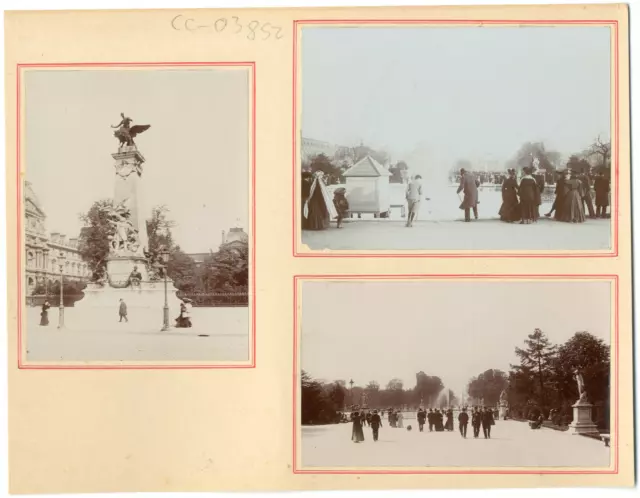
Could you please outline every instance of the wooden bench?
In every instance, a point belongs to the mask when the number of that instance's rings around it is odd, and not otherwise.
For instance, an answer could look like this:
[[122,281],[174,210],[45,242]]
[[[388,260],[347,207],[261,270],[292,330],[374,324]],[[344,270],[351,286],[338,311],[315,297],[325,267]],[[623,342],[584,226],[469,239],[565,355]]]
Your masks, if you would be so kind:
[[605,446],[609,447],[610,445],[610,435],[602,435],[601,434],[600,439],[604,442]]

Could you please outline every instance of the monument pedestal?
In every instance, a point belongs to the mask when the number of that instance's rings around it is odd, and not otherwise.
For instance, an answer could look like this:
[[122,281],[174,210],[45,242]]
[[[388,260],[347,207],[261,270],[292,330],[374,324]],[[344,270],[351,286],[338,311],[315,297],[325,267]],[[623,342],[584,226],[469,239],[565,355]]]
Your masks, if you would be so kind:
[[[146,222],[142,210],[140,181],[144,158],[135,145],[122,146],[112,156],[115,161],[115,180],[113,206],[109,214],[109,221],[113,227],[113,233],[109,235],[109,255],[107,259],[105,278],[103,282],[89,284],[85,290],[83,299],[75,303],[74,315],[76,319],[73,327],[79,330],[112,330],[119,321],[119,307],[121,298],[127,306],[128,330],[141,331],[149,331],[160,330],[163,324],[163,314],[165,299],[165,282],[149,275],[149,266],[145,252],[149,249]],[[167,285],[167,301],[169,309],[169,325],[173,326],[180,313],[180,301],[176,295],[177,290],[169,279]]]
[[593,405],[587,402],[582,402],[578,401],[573,406],[573,420],[569,427],[569,432],[574,435],[589,434],[596,434],[599,432],[596,425],[592,422],[592,413]]
[[[113,287],[106,283],[102,285],[93,283],[88,285],[84,291],[84,297],[74,305],[74,324],[69,324],[69,328],[91,331],[96,330],[110,330],[117,326],[119,318],[119,310],[120,298],[127,304],[127,317],[131,325],[126,329],[133,331],[147,331],[160,330],[163,324],[164,290],[164,281],[142,281],[139,285],[120,288]],[[177,290],[171,281],[167,281],[167,298],[169,309],[169,324],[173,327],[180,312],[180,301],[176,295]]]

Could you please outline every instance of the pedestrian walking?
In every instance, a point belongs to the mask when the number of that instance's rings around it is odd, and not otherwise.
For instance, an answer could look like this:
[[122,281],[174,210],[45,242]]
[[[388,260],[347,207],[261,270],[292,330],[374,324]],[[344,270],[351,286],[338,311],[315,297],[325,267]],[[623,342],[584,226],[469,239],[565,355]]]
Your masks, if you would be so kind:
[[371,423],[370,425],[372,429],[373,437],[374,442],[379,440],[378,439],[379,435],[379,430],[382,426],[382,420],[377,410],[374,410],[373,414],[371,418]]
[[424,427],[426,419],[426,412],[421,408],[420,407],[417,414],[417,418],[419,426],[419,432],[423,432]]
[[50,307],[49,302],[45,301],[41,309],[41,315],[40,326],[48,326],[49,324],[48,311]]
[[463,201],[460,205],[460,209],[464,210],[465,216],[465,222],[471,222],[470,213],[472,209],[476,220],[478,219],[478,189],[480,182],[471,172],[467,172],[464,168],[460,170],[461,177],[460,184],[457,191],[458,195],[461,191],[464,195]]
[[408,214],[406,226],[408,227],[412,227],[413,222],[417,216],[419,209],[422,196],[422,189],[421,176],[417,174],[414,179],[407,185],[406,197],[408,208]]
[[355,411],[352,415],[352,442],[358,443],[364,441],[364,436],[362,427],[363,423],[364,413],[360,413],[359,411]]
[[601,170],[596,177],[594,182],[596,213],[596,217],[605,218],[607,215],[607,208],[609,205],[609,198],[610,184],[609,179],[605,176],[604,171]]
[[465,407],[461,412],[458,417],[459,425],[459,429],[460,433],[463,438],[466,438],[468,422],[469,422],[469,417]]
[[482,422],[482,417],[477,407],[474,407],[472,414],[472,419],[471,417],[474,438],[478,438],[481,424]]
[[487,407],[482,414],[482,426],[485,439],[491,438],[491,428],[495,423],[492,410]]
[[121,297],[119,307],[119,314],[120,320],[118,321],[122,322],[123,318],[126,322],[128,322],[127,311],[127,306],[124,300]]

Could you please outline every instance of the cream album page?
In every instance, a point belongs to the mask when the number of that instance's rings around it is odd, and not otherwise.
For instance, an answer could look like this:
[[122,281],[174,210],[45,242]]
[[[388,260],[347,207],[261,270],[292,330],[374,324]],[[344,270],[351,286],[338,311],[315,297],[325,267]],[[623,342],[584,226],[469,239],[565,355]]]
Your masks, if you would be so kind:
[[165,491],[233,491],[632,486],[634,473],[628,10],[624,4],[580,6],[38,11],[5,13],[5,42],[10,489],[17,494]]

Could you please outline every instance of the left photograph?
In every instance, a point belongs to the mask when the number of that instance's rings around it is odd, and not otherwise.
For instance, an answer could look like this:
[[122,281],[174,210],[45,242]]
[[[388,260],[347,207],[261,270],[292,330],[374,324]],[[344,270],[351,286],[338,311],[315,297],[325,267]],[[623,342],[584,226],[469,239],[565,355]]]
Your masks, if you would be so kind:
[[52,67],[25,66],[19,68],[19,169],[22,173],[18,196],[22,203],[18,224],[22,275],[18,285],[25,301],[19,321],[20,366],[102,364],[120,367],[144,365],[248,367],[253,363],[253,199],[253,63],[233,65],[97,67],[74,66]]

